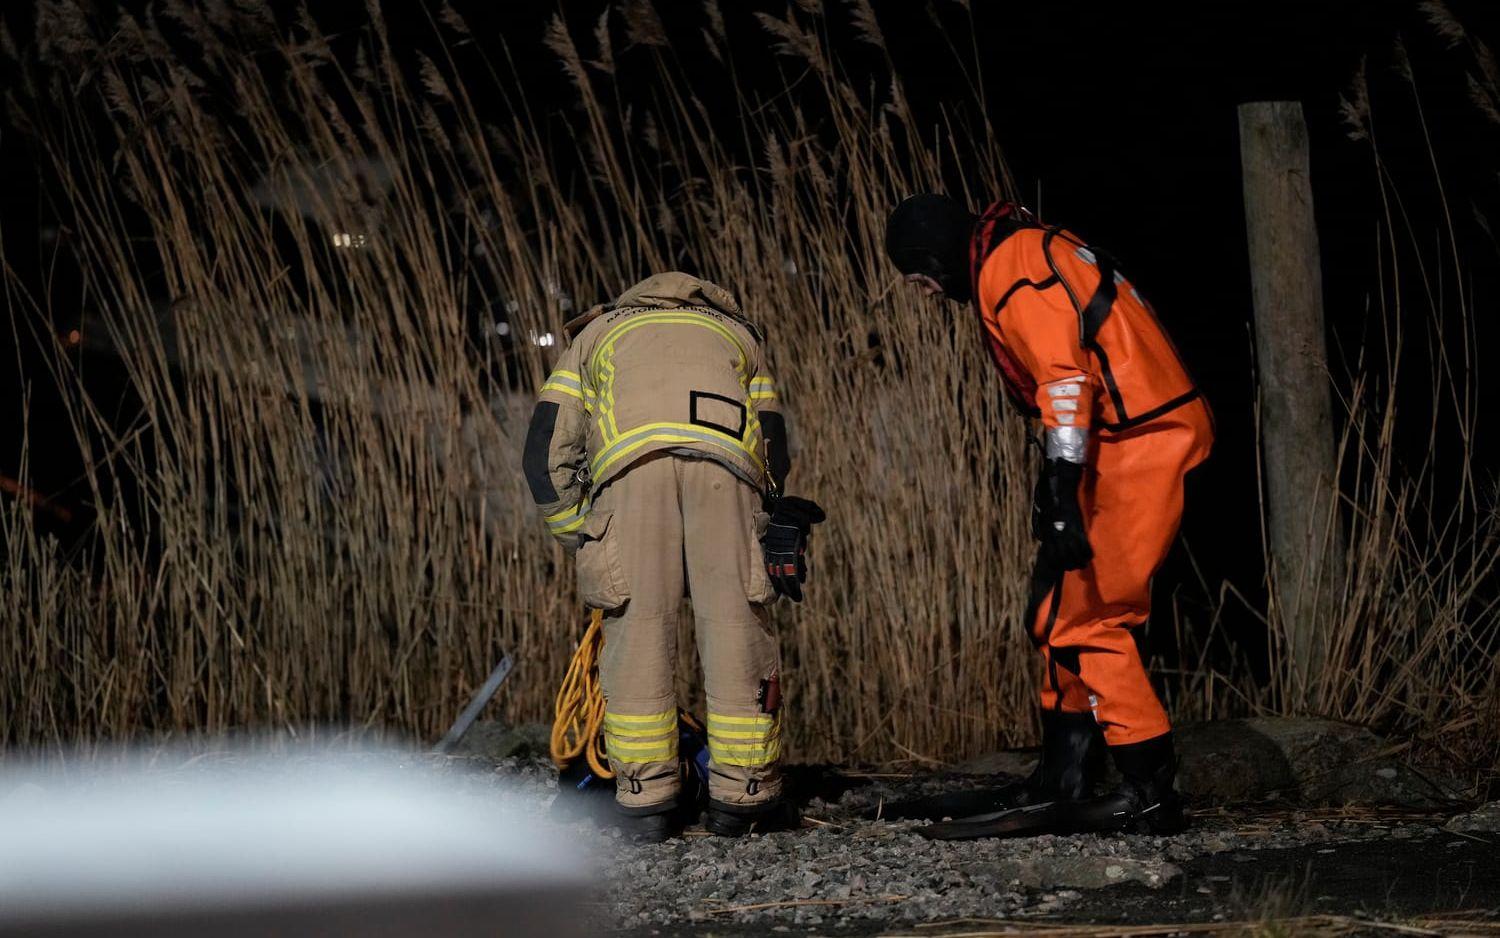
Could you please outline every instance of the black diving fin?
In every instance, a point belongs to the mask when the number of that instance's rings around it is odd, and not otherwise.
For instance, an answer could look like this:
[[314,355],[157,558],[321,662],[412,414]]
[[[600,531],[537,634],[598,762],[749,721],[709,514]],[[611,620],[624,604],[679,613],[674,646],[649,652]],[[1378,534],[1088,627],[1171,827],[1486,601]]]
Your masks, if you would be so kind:
[[1066,833],[1068,825],[1066,815],[1068,802],[1054,801],[1014,808],[1008,810],[944,821],[915,829],[915,833],[930,840],[969,840],[985,838],[1011,838]]
[[1001,812],[1017,806],[1021,795],[1022,782],[1014,782],[1005,786],[949,792],[884,804],[867,812],[866,817],[873,820],[923,820],[940,821],[952,818],[967,818]]

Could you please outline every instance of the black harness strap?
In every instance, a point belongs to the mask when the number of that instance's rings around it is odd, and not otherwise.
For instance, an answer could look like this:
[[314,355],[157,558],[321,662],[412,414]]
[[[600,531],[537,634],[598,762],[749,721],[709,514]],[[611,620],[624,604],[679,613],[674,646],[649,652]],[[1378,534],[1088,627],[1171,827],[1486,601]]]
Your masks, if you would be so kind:
[[1101,253],[1096,253],[1095,257],[1100,275],[1100,282],[1089,302],[1080,313],[1080,332],[1082,345],[1087,348],[1093,345],[1100,329],[1110,313],[1117,297],[1117,285],[1115,281],[1115,269],[1111,260]]
[[1085,346],[1095,355],[1099,362],[1101,375],[1116,411],[1116,415],[1124,422],[1129,420],[1121,392],[1115,379],[1107,354],[1101,345],[1096,340]]
[[1080,334],[1080,345],[1093,353],[1099,361],[1101,375],[1120,422],[1128,419],[1122,395],[1113,374],[1107,354],[1097,340],[1097,335],[1117,296],[1113,264],[1105,262],[1100,254],[1092,249],[1101,274],[1100,283],[1087,305],[1081,304],[1070,283],[1061,273],[1052,255],[1051,244],[1060,234],[1060,229],[1048,228],[1042,244],[1043,253],[1053,274],[1063,286],[1079,318]]
[[1100,280],[1087,304],[1081,303],[1072,286],[1062,274],[1052,254],[1052,242],[1062,233],[1056,228],[1048,228],[1043,240],[1043,252],[1055,280],[1062,283],[1079,318],[1080,334],[1080,346],[1087,348],[1093,346],[1100,329],[1110,313],[1117,297],[1116,268],[1113,259],[1100,250],[1066,239],[1091,254],[1100,273]]
[[996,304],[994,308],[997,315],[1015,293],[1024,288],[1032,288],[1040,291],[1055,285],[1060,281],[1054,274],[1040,281],[1034,281],[1024,278],[1017,281],[1009,287]]
[[1113,423],[1099,423],[1101,429],[1111,432],[1121,432],[1139,426],[1164,415],[1201,397],[1201,391],[1195,388],[1143,413],[1137,415],[1129,419]]

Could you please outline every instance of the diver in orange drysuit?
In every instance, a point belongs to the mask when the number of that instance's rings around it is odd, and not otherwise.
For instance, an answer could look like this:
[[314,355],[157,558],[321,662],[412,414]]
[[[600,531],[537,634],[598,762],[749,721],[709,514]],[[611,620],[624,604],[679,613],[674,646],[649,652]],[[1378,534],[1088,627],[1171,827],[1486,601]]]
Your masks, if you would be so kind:
[[[1210,413],[1150,307],[1106,254],[1062,228],[1043,226],[1016,203],[996,203],[977,218],[945,196],[918,195],[900,204],[889,219],[886,248],[898,268],[927,293],[974,304],[983,335],[1015,407],[1042,423],[1044,462],[1034,499],[1033,532],[1040,542],[1028,619],[1043,662],[1041,762],[1032,777],[1013,786],[946,799],[933,814],[940,816],[981,815],[924,829],[930,836],[949,838],[1145,828],[1158,833],[1176,832],[1186,821],[1173,785],[1175,764],[1169,720],[1149,681],[1131,630],[1147,621],[1151,580],[1176,536],[1183,510],[1184,475],[1207,457],[1213,437]],[[1125,780],[1117,792],[1093,795],[1102,770],[1101,737]]]

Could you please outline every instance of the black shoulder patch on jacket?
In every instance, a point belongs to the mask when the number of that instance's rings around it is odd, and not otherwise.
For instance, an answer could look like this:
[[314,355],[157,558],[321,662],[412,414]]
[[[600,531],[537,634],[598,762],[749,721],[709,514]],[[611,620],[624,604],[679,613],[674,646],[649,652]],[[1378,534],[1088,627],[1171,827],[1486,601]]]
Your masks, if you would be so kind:
[[536,406],[532,415],[523,451],[523,471],[534,501],[540,505],[557,501],[558,495],[550,475],[549,456],[559,408],[557,403],[552,401],[540,401]]

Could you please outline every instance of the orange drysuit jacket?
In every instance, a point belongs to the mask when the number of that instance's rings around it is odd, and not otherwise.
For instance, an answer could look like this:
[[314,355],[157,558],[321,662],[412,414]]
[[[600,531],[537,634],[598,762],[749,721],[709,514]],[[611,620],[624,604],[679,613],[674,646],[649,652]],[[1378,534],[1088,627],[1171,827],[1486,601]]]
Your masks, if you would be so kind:
[[[1048,429],[1065,426],[1117,433],[1146,423],[1200,397],[1176,352],[1147,303],[1120,273],[1110,258],[1063,229],[1015,221],[1015,206],[1000,202],[981,215],[971,249],[973,294],[989,347],[1015,405],[1029,416],[1040,417]],[[1084,384],[1075,392],[1063,384]]]

